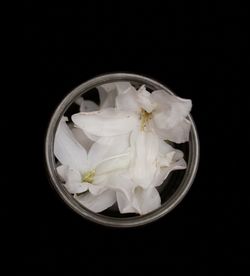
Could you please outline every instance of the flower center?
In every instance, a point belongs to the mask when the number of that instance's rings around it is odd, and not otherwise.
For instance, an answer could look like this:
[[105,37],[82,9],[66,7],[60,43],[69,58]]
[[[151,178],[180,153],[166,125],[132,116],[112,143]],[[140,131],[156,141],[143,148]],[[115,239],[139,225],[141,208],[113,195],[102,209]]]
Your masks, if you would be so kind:
[[149,120],[152,119],[152,113],[148,113],[146,110],[142,109],[141,110],[140,114],[141,126],[141,131],[144,131],[144,129],[146,126]]
[[95,170],[93,169],[94,170],[87,171],[87,172],[83,174],[82,178],[82,182],[85,182],[92,183],[94,179],[95,174]]

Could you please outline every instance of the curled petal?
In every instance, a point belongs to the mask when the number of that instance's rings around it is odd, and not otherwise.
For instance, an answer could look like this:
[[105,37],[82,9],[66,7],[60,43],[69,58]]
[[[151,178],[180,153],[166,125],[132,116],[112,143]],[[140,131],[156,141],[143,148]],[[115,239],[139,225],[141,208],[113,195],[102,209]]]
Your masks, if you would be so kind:
[[103,137],[120,135],[129,133],[133,128],[136,123],[137,118],[133,114],[126,112],[120,112],[115,109],[110,108],[104,109],[99,111],[87,113],[80,113],[72,115],[72,120],[75,124],[77,126],[84,130],[85,133],[88,134]]
[[108,190],[101,194],[96,196],[89,193],[77,196],[76,194],[75,198],[76,200],[88,209],[96,213],[101,212],[110,207],[116,202],[116,195],[114,191]]
[[131,202],[124,193],[120,191],[118,191],[116,192],[117,202],[120,213],[124,214],[125,213],[138,213],[138,212],[133,206],[132,200]]
[[59,123],[56,133],[54,143],[54,153],[56,157],[60,162],[62,165],[69,166],[69,167],[81,172],[85,170],[87,163],[87,155],[86,151],[75,138],[73,134],[66,123],[65,118],[64,116]]
[[183,158],[179,160],[175,162],[174,161],[171,165],[164,167],[160,167],[162,168],[158,169],[155,177],[154,186],[160,186],[169,175],[172,171],[177,170],[181,170],[186,169],[186,165],[187,166],[185,161]]
[[136,209],[138,213],[142,215],[151,212],[160,207],[161,203],[161,199],[159,194],[157,190],[153,187],[150,187],[146,189],[140,188],[142,187],[137,187],[134,192],[134,196],[133,203],[134,208]]

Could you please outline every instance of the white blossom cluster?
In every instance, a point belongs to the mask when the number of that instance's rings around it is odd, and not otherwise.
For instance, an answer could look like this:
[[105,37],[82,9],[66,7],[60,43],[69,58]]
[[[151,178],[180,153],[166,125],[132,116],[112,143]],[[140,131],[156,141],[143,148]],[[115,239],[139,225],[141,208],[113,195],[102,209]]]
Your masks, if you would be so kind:
[[142,215],[154,210],[161,206],[161,199],[157,189],[173,170],[186,169],[186,163],[183,157],[183,153],[172,146],[173,143],[183,143],[188,141],[191,124],[187,118],[192,106],[191,100],[184,99],[171,95],[163,90],[157,90],[150,93],[143,84],[138,90],[129,82],[114,82],[97,87],[100,98],[100,106],[93,102],[80,97],[76,102],[80,107],[80,112],[72,115],[71,122],[65,116],[61,119],[56,132],[54,146],[54,154],[58,161],[57,171],[67,190],[84,206],[94,212],[101,212],[117,203],[120,213],[136,213]]

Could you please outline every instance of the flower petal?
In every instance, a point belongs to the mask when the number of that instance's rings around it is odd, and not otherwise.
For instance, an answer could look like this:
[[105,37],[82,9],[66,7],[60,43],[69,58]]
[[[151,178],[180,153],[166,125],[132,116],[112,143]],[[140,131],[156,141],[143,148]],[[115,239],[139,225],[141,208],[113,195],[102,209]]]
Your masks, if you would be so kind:
[[116,188],[116,192],[117,202],[120,213],[138,213],[138,211],[134,208],[133,203],[133,192],[135,188],[135,185],[131,180],[127,173],[126,172],[124,173],[116,176],[116,178],[114,177],[111,179],[115,182]]
[[146,89],[145,85],[142,85],[139,89],[137,95],[137,101],[141,107],[149,113],[150,113],[156,108],[157,104],[152,96],[152,94],[146,90]]
[[115,99],[118,94],[121,93],[126,90],[131,86],[129,82],[112,82],[114,83],[109,83],[102,85],[98,87],[97,88],[99,92],[100,102],[100,108],[102,109],[110,107],[115,107]]
[[79,105],[80,107],[83,101],[84,101],[82,96],[80,96],[75,100],[75,104]]
[[64,184],[64,185],[66,189],[67,189],[69,193],[73,194],[77,194],[82,193],[88,190],[89,188],[89,183],[85,182],[71,182],[69,181]]
[[164,167],[160,167],[162,168],[158,169],[155,177],[154,186],[160,186],[169,175],[172,171],[177,170],[179,170],[186,169],[186,165],[187,166],[185,161],[183,158],[179,160],[175,162],[174,161],[171,165]]
[[172,95],[169,94],[163,90],[152,91],[152,96],[155,101],[158,105],[158,111],[160,112],[164,112],[165,114],[165,120],[157,122],[161,128],[166,127],[164,126],[171,127],[172,127],[182,120],[187,117],[187,116],[191,110],[192,104],[191,100],[187,99],[183,99],[179,97]]
[[134,183],[123,175],[119,179],[119,186],[125,187],[116,192],[118,208],[121,213],[137,213],[142,215],[152,211],[157,208],[161,206],[161,200],[158,192],[155,188],[151,186],[146,189],[139,187],[135,187],[135,183]]
[[97,87],[99,93],[100,103],[100,109],[102,109],[110,107],[114,107],[115,105],[115,98],[117,94],[116,88],[114,84],[112,83],[108,84],[105,84]]
[[85,133],[84,133],[82,129],[73,126],[71,129],[72,132],[77,141],[88,151],[93,144],[93,141],[87,137]]
[[90,100],[84,100],[84,98],[80,105],[80,112],[90,112],[99,110],[99,105],[98,105],[94,102]]
[[159,128],[156,123],[154,129],[158,136],[162,139],[168,140],[177,143],[183,143],[188,141],[189,139],[189,135],[191,127],[191,122],[186,119],[184,119],[184,120],[180,122],[173,127],[168,129],[160,128]]
[[161,206],[161,199],[159,194],[157,190],[153,187],[149,187],[148,189],[144,189],[140,187],[137,187],[134,192],[135,193],[133,203],[134,206],[140,215],[146,214],[153,211]]
[[77,171],[67,166],[62,165],[57,167],[57,171],[59,175],[65,183],[64,185],[68,192],[73,193],[71,194],[86,192],[84,191],[88,190],[89,183],[82,183],[81,180],[81,174]]
[[116,106],[118,110],[123,110],[133,112],[138,112],[140,111],[140,107],[138,103],[137,93],[136,89],[132,86],[124,92],[119,94],[116,98]]
[[88,153],[88,158],[90,166],[95,167],[100,163],[104,161],[104,160],[113,156],[121,154],[128,150],[129,144],[129,135],[127,134],[123,134],[125,135],[121,135],[110,137],[103,137],[98,139],[91,147]]
[[131,202],[122,191],[117,191],[116,194],[117,202],[119,210],[121,214],[128,213],[138,213],[138,212],[133,206],[132,200]]
[[63,165],[59,165],[56,169],[58,174],[61,179],[61,180],[65,181],[66,180],[68,167]]
[[115,85],[116,85],[117,93],[118,95],[124,93],[126,93],[128,89],[129,90],[134,88],[131,84],[130,82],[116,82]]
[[161,157],[158,158],[158,163],[160,167],[166,167],[170,166],[173,160],[174,156],[176,152],[174,151],[167,153],[165,156]]
[[105,160],[97,165],[96,170],[96,174],[99,175],[105,174],[112,173],[123,170],[123,169],[128,168],[130,157],[128,154],[120,154],[122,155],[118,155]]
[[190,111],[192,106],[191,100],[181,98],[171,95],[166,92],[162,90],[152,92],[152,96],[157,103],[158,104],[156,109],[153,113],[153,119],[156,131],[159,136],[164,139],[167,139],[174,142],[179,143],[187,141],[190,128],[190,122],[186,118]]
[[114,90],[107,94],[107,96],[103,102],[100,106],[100,109],[110,108],[111,107],[115,107],[115,101],[117,94],[118,93]]
[[85,194],[77,196],[75,196],[75,199],[84,206],[90,210],[97,213],[102,211],[112,206],[116,201],[116,195],[114,191],[112,191],[108,190],[97,196],[95,196],[90,193]]
[[163,140],[159,139],[159,153],[160,155],[164,155],[175,150],[168,142]]
[[128,112],[122,112],[112,108],[107,108],[109,109],[104,109],[99,111],[87,113],[80,113],[72,115],[72,121],[79,127],[87,134],[103,137],[120,135],[129,133],[133,128],[136,123],[137,119],[134,115]]
[[157,158],[159,151],[159,139],[154,133],[135,130],[132,132],[131,139],[132,157],[130,169],[131,176],[133,181],[138,185],[146,189],[151,183],[153,179],[156,172]]
[[65,165],[78,171],[84,171],[87,165],[87,154],[85,149],[78,143],[73,134],[66,123],[66,119],[64,116],[59,123],[56,133],[54,143],[54,153],[56,157],[61,163],[63,165]]

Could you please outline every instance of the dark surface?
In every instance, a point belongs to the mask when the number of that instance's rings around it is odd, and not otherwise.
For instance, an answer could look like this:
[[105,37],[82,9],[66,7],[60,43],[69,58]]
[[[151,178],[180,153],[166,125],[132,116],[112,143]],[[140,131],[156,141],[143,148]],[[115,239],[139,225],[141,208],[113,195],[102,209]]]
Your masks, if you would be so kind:
[[[213,271],[225,270],[233,265],[238,274],[248,261],[249,237],[246,230],[246,218],[243,212],[245,206],[241,197],[242,189],[232,189],[227,175],[233,172],[232,147],[227,141],[236,139],[233,128],[237,121],[234,116],[236,108],[240,109],[241,94],[244,89],[242,82],[246,74],[243,68],[247,46],[246,8],[238,6],[211,6],[205,4],[197,6],[155,6],[144,4],[137,8],[133,5],[113,5],[112,9],[101,3],[95,6],[85,4],[84,8],[59,7],[42,9],[25,7],[26,15],[22,35],[25,47],[21,55],[23,59],[25,87],[21,96],[25,106],[22,119],[27,136],[19,132],[20,139],[26,146],[19,146],[24,161],[20,160],[18,175],[20,193],[14,196],[15,214],[6,206],[3,213],[8,220],[7,238],[14,243],[11,247],[11,257],[19,259],[27,267],[33,265],[50,270],[61,267],[65,269],[81,269],[87,276],[87,271],[94,272],[101,269],[103,274],[109,270],[118,274],[122,271],[133,271],[131,264],[136,265],[138,271],[152,269],[165,271],[169,275],[181,269],[202,275],[213,275]],[[201,145],[201,158],[198,173],[190,192],[179,206],[164,218],[147,226],[134,229],[111,229],[96,225],[83,219],[68,208],[58,197],[49,184],[45,171],[43,150],[45,133],[51,115],[57,105],[69,91],[81,83],[100,73],[125,71],[148,75],[165,84],[181,97],[191,98],[193,102],[192,114],[198,129]],[[32,113],[36,119],[36,123],[29,124],[29,117]],[[15,184],[9,179],[10,185]]]

